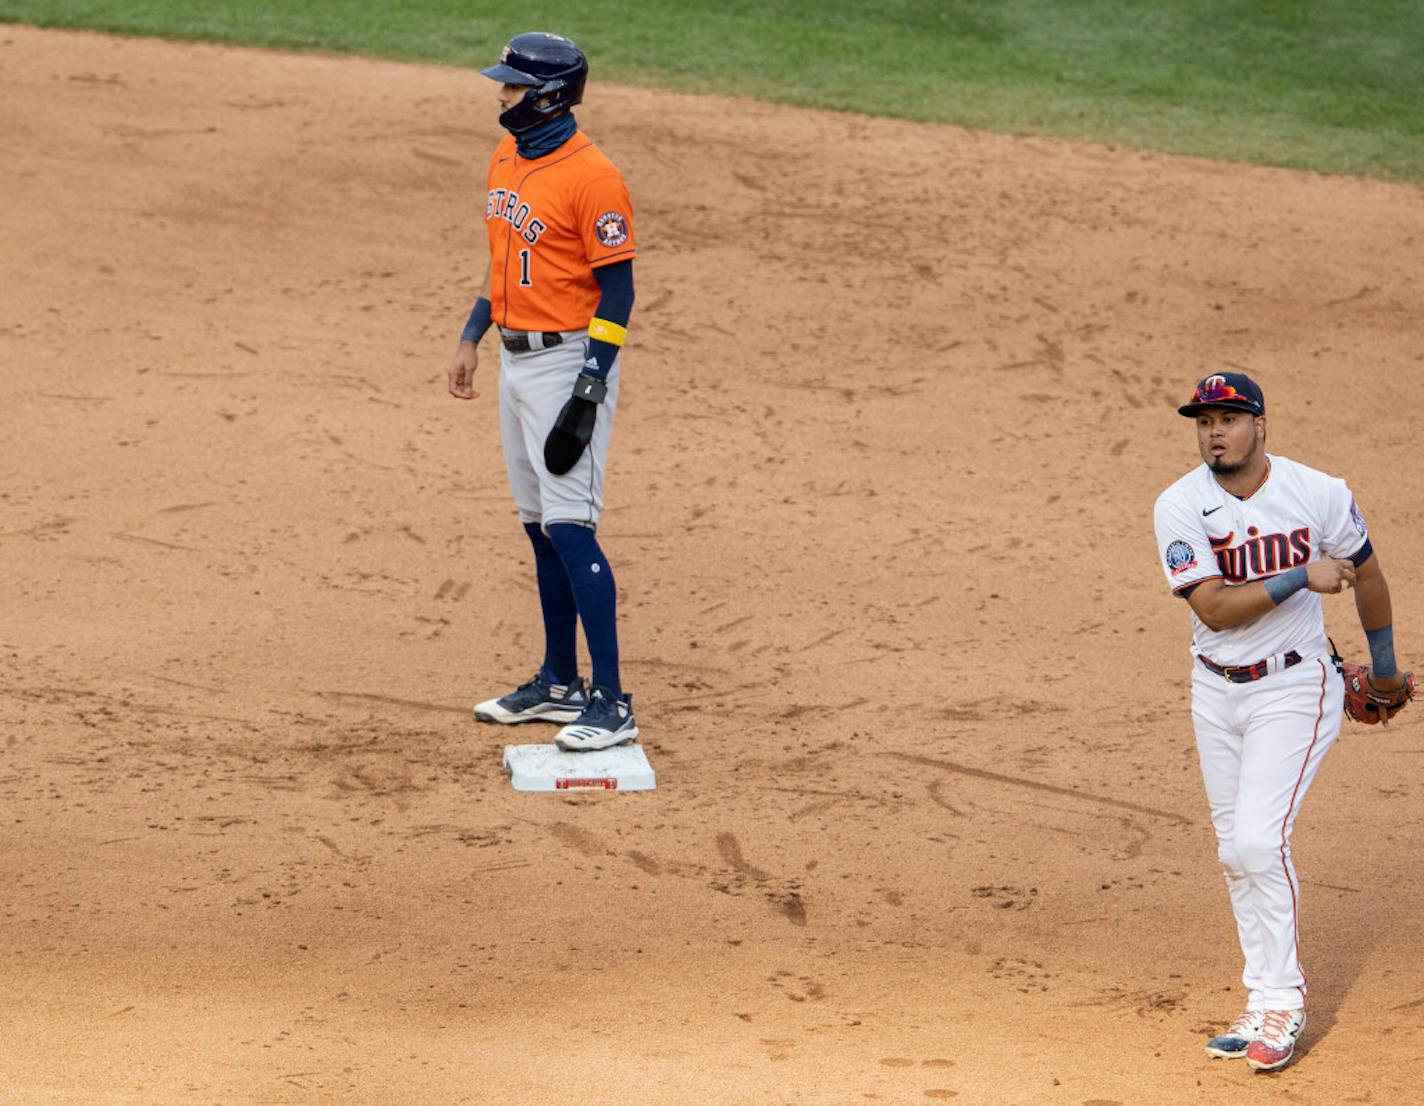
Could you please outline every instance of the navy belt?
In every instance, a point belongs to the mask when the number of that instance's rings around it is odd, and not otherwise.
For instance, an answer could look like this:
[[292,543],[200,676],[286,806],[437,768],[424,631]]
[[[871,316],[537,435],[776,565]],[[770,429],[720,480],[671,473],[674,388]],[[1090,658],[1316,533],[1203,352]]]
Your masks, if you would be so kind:
[[563,335],[559,332],[542,332],[542,346],[531,345],[530,334],[540,332],[526,332],[501,330],[501,341],[505,348],[511,352],[528,352],[535,349],[548,349],[562,344],[564,340]]
[[[1256,681],[1268,675],[1268,661],[1263,659],[1250,665],[1240,666],[1221,666],[1207,657],[1199,654],[1198,659],[1208,670],[1234,683],[1244,683]],[[1301,662],[1302,658],[1298,652],[1293,650],[1283,655],[1283,668],[1289,668]]]

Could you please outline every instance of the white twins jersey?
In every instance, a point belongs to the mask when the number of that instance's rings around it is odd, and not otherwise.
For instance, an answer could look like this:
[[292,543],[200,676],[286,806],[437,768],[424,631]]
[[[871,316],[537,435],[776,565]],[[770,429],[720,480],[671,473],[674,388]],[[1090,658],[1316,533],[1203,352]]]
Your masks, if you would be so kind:
[[[1177,595],[1205,581],[1221,577],[1229,587],[1264,578],[1330,556],[1362,563],[1370,554],[1366,525],[1345,482],[1283,457],[1268,455],[1269,471],[1264,484],[1243,500],[1222,489],[1205,463],[1180,478],[1157,498],[1154,515],[1157,544],[1166,578]],[[1270,611],[1240,626],[1213,631],[1193,613],[1193,651],[1225,666],[1247,665],[1294,649],[1306,657],[1328,650],[1320,595],[1302,588]]]

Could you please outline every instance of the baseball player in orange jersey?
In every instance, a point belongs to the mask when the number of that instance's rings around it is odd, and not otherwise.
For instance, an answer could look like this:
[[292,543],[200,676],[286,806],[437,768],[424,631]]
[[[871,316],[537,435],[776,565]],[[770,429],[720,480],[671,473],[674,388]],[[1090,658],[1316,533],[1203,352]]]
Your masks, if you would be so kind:
[[[532,679],[507,695],[479,703],[473,710],[477,720],[507,724],[536,721],[565,723],[555,740],[570,752],[601,749],[636,739],[639,732],[619,674],[615,579],[595,536],[603,503],[603,479],[619,390],[620,351],[634,299],[632,267],[636,253],[629,193],[617,168],[577,125],[570,109],[581,101],[588,68],[584,54],[567,38],[542,32],[516,35],[503,50],[500,63],[481,71],[499,84],[500,123],[511,133],[498,144],[490,163],[484,212],[491,255],[483,292],[475,303],[448,371],[450,394],[471,400],[480,339],[494,325],[502,343],[499,391],[501,434],[510,486],[533,551],[545,633],[545,658]],[[588,688],[577,673],[576,632],[581,621],[593,667]]]

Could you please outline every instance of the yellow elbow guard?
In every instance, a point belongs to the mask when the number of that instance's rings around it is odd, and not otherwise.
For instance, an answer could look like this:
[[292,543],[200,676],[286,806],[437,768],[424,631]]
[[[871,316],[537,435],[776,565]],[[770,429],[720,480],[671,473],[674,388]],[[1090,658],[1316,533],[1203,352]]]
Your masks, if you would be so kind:
[[626,328],[615,323],[595,317],[590,320],[588,328],[588,334],[591,339],[600,340],[615,346],[620,346],[624,343],[627,333]]

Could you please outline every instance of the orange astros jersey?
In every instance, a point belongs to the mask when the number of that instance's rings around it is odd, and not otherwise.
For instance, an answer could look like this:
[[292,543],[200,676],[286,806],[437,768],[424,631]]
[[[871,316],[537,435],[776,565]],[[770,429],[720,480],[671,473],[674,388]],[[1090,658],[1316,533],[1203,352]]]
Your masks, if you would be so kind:
[[581,129],[556,151],[534,160],[518,157],[514,136],[506,136],[495,151],[489,169],[486,218],[491,256],[490,291],[493,321],[506,329],[533,331],[565,331],[586,328],[602,295],[592,271],[604,265],[636,257],[630,196],[619,171]]

